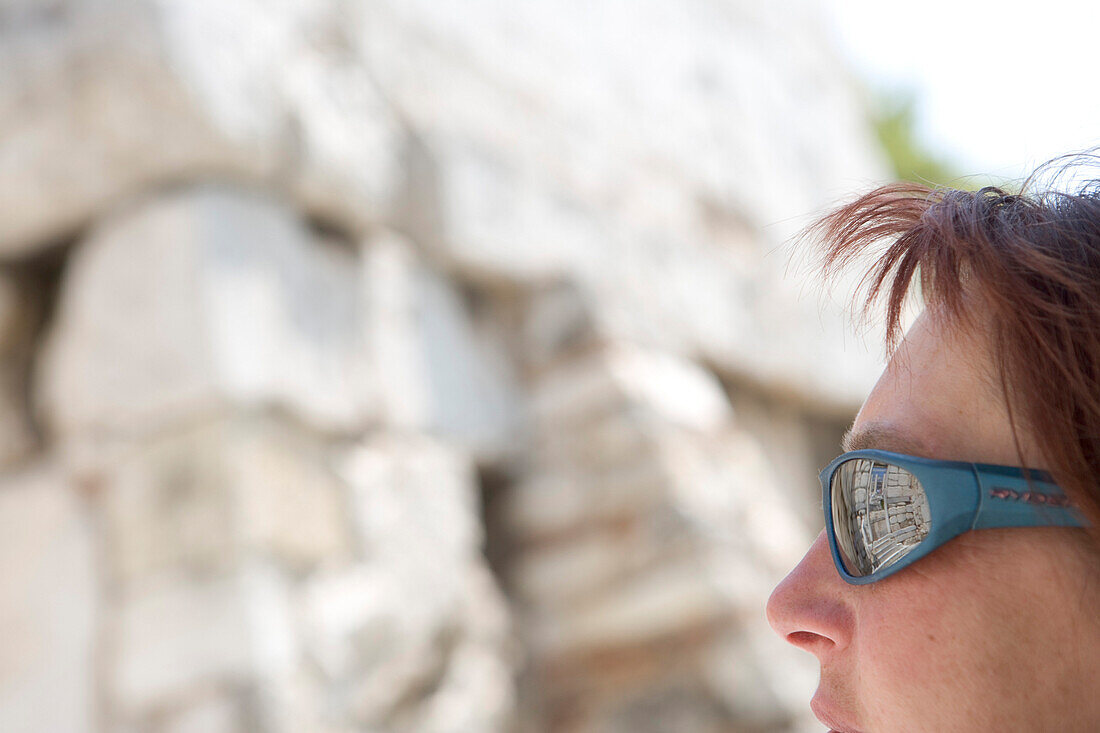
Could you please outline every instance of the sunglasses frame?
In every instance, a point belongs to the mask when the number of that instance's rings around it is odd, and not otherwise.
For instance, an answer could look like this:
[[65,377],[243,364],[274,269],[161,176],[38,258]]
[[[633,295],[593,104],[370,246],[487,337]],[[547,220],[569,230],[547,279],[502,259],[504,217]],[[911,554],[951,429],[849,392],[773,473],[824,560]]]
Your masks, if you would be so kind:
[[[937,460],[873,449],[846,452],[834,459],[820,473],[826,533],[835,565],[842,578],[850,584],[861,585],[875,582],[895,573],[922,558],[950,540],[970,530],[1013,527],[1088,527],[1088,523],[1045,471],[1008,466]],[[927,537],[893,565],[865,576],[853,576],[845,569],[837,543],[833,521],[831,484],[835,473],[842,464],[853,459],[869,459],[901,467],[917,478],[925,492],[929,508],[931,528]]]

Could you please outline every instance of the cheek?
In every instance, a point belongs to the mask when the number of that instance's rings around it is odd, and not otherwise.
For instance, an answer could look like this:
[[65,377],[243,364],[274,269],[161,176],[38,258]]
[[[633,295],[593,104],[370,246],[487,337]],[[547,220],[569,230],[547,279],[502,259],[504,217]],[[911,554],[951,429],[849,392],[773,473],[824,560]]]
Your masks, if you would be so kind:
[[1028,698],[1027,688],[1034,683],[1035,666],[1052,647],[1030,626],[1036,619],[1034,603],[1020,595],[1017,584],[966,563],[941,563],[929,558],[927,564],[883,581],[860,599],[856,639],[859,682],[873,731],[962,731],[1006,729],[1005,721],[1021,721],[1036,710],[1014,704]]
[[954,716],[964,713],[959,707],[976,694],[968,669],[971,665],[970,656],[976,650],[968,648],[971,640],[958,625],[958,613],[931,595],[884,593],[861,605],[857,640],[859,665],[858,676],[870,721],[876,721],[871,730],[942,731],[948,728],[947,710]]

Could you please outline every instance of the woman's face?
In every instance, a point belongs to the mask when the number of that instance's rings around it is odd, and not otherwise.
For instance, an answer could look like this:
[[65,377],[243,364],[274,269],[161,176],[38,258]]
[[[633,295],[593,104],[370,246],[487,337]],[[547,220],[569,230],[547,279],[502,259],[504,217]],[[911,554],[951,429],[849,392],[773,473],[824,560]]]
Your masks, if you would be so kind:
[[[1100,596],[1083,530],[1014,528],[967,532],[918,562],[876,583],[860,586],[846,584],[835,570],[824,532],[818,537],[801,562],[774,591],[766,608],[771,626],[786,640],[818,657],[821,681],[810,706],[823,723],[841,732],[1066,731],[1100,731],[1100,694],[1095,690],[1100,668]],[[925,315],[915,324],[856,417],[847,448],[877,448],[941,459],[1016,465],[1020,463],[1003,398],[986,372],[990,359],[980,340],[942,331]],[[1026,435],[1020,435],[1026,464],[1038,467],[1043,463]]]

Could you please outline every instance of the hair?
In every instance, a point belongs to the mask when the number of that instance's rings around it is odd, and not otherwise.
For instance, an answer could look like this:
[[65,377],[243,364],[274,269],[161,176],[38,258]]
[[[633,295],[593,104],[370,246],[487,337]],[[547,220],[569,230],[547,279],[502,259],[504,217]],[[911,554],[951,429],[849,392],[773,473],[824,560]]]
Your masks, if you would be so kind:
[[1037,169],[1014,194],[996,186],[970,191],[903,183],[882,186],[827,214],[803,234],[822,237],[821,267],[828,280],[870,256],[854,296],[865,318],[884,301],[887,349],[899,343],[904,306],[915,284],[928,312],[954,326],[980,328],[988,337],[994,372],[1004,396],[1019,454],[1018,424],[1029,429],[1055,480],[1092,523],[1094,539],[1100,542],[1100,219],[1100,179],[1078,184],[1072,193],[1036,189],[1039,176],[1055,170],[1054,183],[1066,175],[1078,175],[1085,163],[1097,164],[1100,156],[1084,155],[1057,159]]

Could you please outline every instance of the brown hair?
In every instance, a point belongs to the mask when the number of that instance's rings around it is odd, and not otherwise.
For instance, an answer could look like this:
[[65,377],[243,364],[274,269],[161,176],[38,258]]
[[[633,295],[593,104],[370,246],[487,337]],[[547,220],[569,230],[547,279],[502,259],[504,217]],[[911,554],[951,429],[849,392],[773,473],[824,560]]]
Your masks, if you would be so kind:
[[902,183],[881,187],[828,214],[805,233],[823,237],[822,268],[829,278],[871,256],[857,292],[865,317],[878,302],[885,300],[887,347],[898,344],[905,301],[914,283],[919,283],[920,295],[929,311],[958,325],[977,325],[988,330],[993,365],[1005,397],[1014,436],[1020,420],[1033,434],[1054,478],[1092,521],[1095,536],[1100,539],[1100,221],[1100,179],[1078,185],[1072,194],[1050,190],[1033,192],[1040,174],[1056,170],[1073,175],[1082,169],[1081,162],[1097,163],[1096,156],[1081,156],[1086,160],[1055,161],[1039,169],[1014,194],[993,186],[972,192]]

